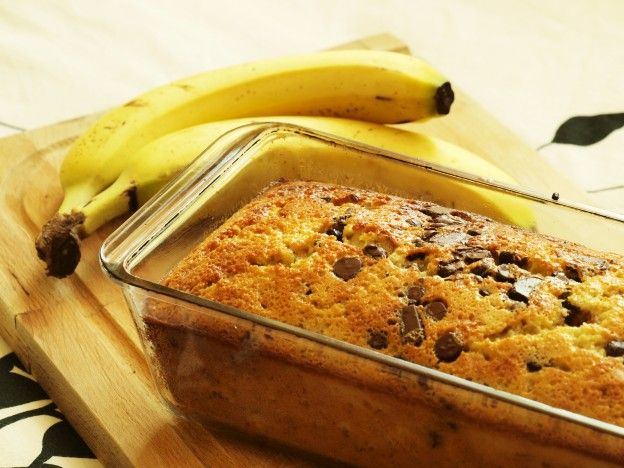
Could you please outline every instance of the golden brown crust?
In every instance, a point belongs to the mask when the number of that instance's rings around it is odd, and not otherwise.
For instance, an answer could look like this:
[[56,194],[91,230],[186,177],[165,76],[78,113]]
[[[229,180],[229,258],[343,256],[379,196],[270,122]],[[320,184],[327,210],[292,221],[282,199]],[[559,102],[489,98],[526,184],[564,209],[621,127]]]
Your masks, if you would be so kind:
[[343,187],[310,182],[285,182],[274,185],[242,209],[214,232],[174,269],[165,281],[167,286],[404,359],[552,405],[624,426],[624,259],[618,255],[600,253],[572,243],[500,224],[475,214],[442,208],[434,204]]

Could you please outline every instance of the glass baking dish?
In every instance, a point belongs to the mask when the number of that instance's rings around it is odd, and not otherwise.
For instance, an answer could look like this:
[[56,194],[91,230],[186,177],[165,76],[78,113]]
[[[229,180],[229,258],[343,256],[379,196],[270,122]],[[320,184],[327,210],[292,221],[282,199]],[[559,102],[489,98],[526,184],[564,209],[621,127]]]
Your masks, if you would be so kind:
[[166,403],[179,414],[214,427],[224,427],[348,463],[372,466],[413,466],[426,460],[426,465],[494,466],[619,466],[624,459],[624,428],[563,410],[311,332],[163,286],[160,280],[202,239],[271,182],[280,179],[327,182],[437,202],[450,207],[469,210],[506,222],[603,250],[624,254],[624,217],[487,180],[416,159],[293,126],[281,124],[252,124],[229,132],[203,152],[195,162],[114,232],[101,248],[101,263],[107,274],[121,286],[134,317],[154,379]]

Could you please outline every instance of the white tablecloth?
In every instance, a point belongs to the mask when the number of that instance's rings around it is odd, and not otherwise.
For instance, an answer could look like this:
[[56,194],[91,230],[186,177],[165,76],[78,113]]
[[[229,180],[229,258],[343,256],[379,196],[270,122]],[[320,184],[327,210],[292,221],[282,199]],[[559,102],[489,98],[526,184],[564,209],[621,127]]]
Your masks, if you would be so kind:
[[[321,49],[376,33],[390,31],[406,42],[414,53],[427,59],[494,115],[587,192],[596,205],[624,213],[624,129],[616,130],[593,145],[550,144],[559,126],[571,117],[624,113],[624,3],[620,0],[479,1],[353,0],[257,0],[220,2],[183,0],[105,1],[74,1],[0,0],[0,136],[110,108],[149,88],[199,71],[261,58]],[[26,419],[2,426],[2,421],[20,411],[41,411],[50,402],[41,398],[28,406],[0,407],[0,466],[26,466],[47,448],[41,441],[49,428],[68,423],[56,412]],[[78,444],[75,452],[51,451],[47,462],[61,466],[94,465]],[[18,367],[12,366],[5,381],[29,379]],[[0,363],[11,364],[14,355],[0,342]]]

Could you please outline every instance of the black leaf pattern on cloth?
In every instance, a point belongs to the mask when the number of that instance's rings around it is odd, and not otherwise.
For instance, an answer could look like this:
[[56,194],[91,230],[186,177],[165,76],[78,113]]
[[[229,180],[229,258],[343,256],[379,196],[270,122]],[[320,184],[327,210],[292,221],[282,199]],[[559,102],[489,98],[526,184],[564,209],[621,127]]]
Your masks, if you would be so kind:
[[587,146],[601,141],[614,131],[624,126],[624,113],[614,113],[610,114],[602,114],[591,116],[575,116],[565,121],[557,130],[551,143],[573,144],[579,146]]
[[21,420],[31,417],[45,415],[52,416],[60,420],[64,417],[56,409],[55,403],[51,403],[43,407],[31,410],[27,410],[17,414],[1,419],[0,420],[0,429]]
[[49,398],[43,389],[35,381],[24,376],[10,371],[16,368],[26,372],[22,365],[14,353],[10,353],[0,359],[0,390],[0,408],[5,408],[15,406],[33,401],[48,399]]
[[[11,431],[11,425],[19,421],[45,415],[55,417],[59,421],[51,425],[42,436],[42,440],[20,440],[16,439],[16,443],[42,447],[41,451],[37,457],[30,463],[30,467],[56,466],[45,462],[55,456],[75,458],[92,459],[96,457],[57,408],[55,404],[51,402],[37,408],[30,408],[0,419],[0,429]],[[15,371],[27,372],[14,353],[10,353],[0,358],[0,409],[5,409],[42,401],[49,400],[49,397],[36,381]],[[0,466],[3,466],[2,454],[0,454]]]
[[48,428],[43,438],[42,450],[35,460],[31,463],[30,467],[37,467],[42,466],[44,462],[55,456],[67,457],[90,458],[94,457],[91,451],[88,447],[65,420],[64,420]]

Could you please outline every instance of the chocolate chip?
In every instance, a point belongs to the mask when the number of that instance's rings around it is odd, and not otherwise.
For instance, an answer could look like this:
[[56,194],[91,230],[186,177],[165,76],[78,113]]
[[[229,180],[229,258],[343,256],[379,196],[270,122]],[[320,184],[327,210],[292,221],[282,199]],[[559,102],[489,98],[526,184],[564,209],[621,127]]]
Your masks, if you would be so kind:
[[515,275],[510,269],[509,265],[504,264],[497,267],[495,278],[500,281],[509,282],[513,283],[515,280]]
[[343,232],[346,225],[346,220],[341,217],[340,218],[336,218],[330,228],[333,229]]
[[429,230],[424,230],[421,236],[422,239],[427,241],[434,236],[438,234],[439,233],[435,230],[431,230],[427,229]]
[[485,263],[481,263],[476,265],[470,270],[470,273],[474,274],[480,277],[484,277],[488,275],[490,268]]
[[478,230],[474,229],[470,229],[466,231],[468,235],[472,236],[476,236],[481,234],[482,233]]
[[577,282],[581,282],[581,278],[580,271],[575,267],[571,265],[566,265],[564,268],[564,272],[565,276],[569,279]]
[[351,215],[343,215],[333,219],[333,223],[330,227],[325,233],[336,237],[338,241],[343,241],[343,232],[346,225],[346,221]]
[[401,311],[401,320],[402,324],[401,329],[401,333],[403,342],[410,342],[416,346],[420,346],[423,342],[425,337],[425,333],[423,325],[416,306],[412,305],[406,305]]
[[612,357],[619,357],[624,356],[624,340],[611,340],[606,344],[605,349],[606,355]]
[[344,257],[335,262],[333,267],[333,271],[335,275],[342,279],[346,281],[351,279],[357,275],[360,270],[362,266],[361,260],[356,257]]
[[540,364],[533,362],[528,362],[526,365],[527,371],[532,373],[535,372],[536,372],[542,369],[542,367]]
[[462,232],[452,232],[448,233],[443,233],[435,234],[427,240],[442,245],[450,245],[464,242],[468,239],[468,235]]
[[369,346],[375,349],[382,349],[387,348],[388,344],[388,336],[387,332],[382,330],[380,331],[373,330],[369,330],[369,337],[367,342]]
[[451,210],[447,208],[438,205],[434,205],[430,207],[422,208],[420,211],[425,214],[432,217],[435,217],[443,215],[450,213]]
[[388,257],[386,252],[383,248],[373,244],[367,244],[363,249],[363,253],[368,256],[375,258],[384,258]]
[[463,268],[463,262],[459,261],[452,261],[448,263],[443,263],[441,262],[438,266],[437,274],[441,277],[444,278],[448,277],[457,272]]
[[484,289],[479,289],[479,294],[484,297],[491,295],[492,294],[488,291]]
[[420,220],[414,219],[408,219],[407,218],[406,223],[414,227],[418,227],[422,226],[422,222]]
[[526,277],[520,279],[515,282],[513,287],[508,291],[508,297],[514,300],[523,302],[528,303],[529,296],[536,287],[542,282],[542,278],[532,277]]
[[406,260],[411,262],[419,260],[423,260],[426,258],[427,254],[426,252],[420,251],[419,252],[415,252],[411,253],[406,256]]
[[438,337],[434,346],[434,353],[439,360],[445,362],[454,362],[459,356],[463,349],[463,343],[460,337],[455,332],[450,332]]
[[591,316],[588,312],[584,311],[577,306],[572,304],[567,300],[562,301],[563,308],[564,307],[569,311],[564,320],[565,324],[569,326],[578,327],[590,320]]
[[498,255],[498,263],[503,264],[515,264],[521,267],[525,267],[529,260],[525,257],[523,257],[519,254],[513,252],[505,251],[501,251]]
[[435,223],[441,225],[463,224],[466,223],[461,218],[455,217],[448,214],[443,214],[436,217],[435,218]]
[[476,249],[469,250],[463,253],[463,257],[466,263],[470,264],[485,258],[491,257],[491,252],[485,249],[481,249],[475,248]]
[[343,232],[339,230],[333,228],[329,228],[325,233],[325,234],[336,237],[337,240],[342,242],[343,238]]
[[452,215],[464,219],[462,220],[471,221],[475,218],[469,213],[465,211],[459,210],[453,210],[449,213]]
[[411,286],[407,291],[407,296],[409,300],[419,303],[426,292],[426,289],[421,285]]
[[577,310],[580,308],[575,305],[574,305],[567,300],[567,297],[569,297],[569,295],[567,295],[565,300],[562,302],[562,306],[567,309],[570,310]]
[[498,254],[498,259],[499,263],[504,264],[516,263],[515,262],[516,255],[512,252],[507,251],[503,251]]
[[438,321],[442,319],[446,316],[447,312],[447,307],[445,303],[441,301],[435,301],[428,303],[425,307],[425,311],[430,317],[436,321]]

